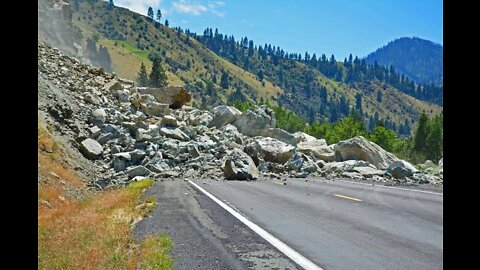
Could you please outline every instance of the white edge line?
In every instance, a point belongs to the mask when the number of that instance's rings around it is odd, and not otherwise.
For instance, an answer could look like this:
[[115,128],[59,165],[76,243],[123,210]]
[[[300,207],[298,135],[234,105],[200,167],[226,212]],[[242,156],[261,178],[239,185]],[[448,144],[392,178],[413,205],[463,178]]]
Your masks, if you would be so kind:
[[[380,187],[385,188],[396,189],[400,190],[417,192],[431,194],[443,196],[443,193],[441,193],[426,191],[413,189],[394,187],[390,186],[378,185],[374,185],[374,187]],[[357,184],[361,185],[372,186],[372,184],[355,182],[354,181],[340,180],[334,180],[336,181],[350,183]]]
[[318,266],[308,259],[288,246],[280,240],[275,237],[239,213],[205,190],[190,180],[189,179],[190,184],[191,184],[210,198],[227,211],[263,238],[284,254],[291,259],[296,263],[305,269],[310,270],[324,270]]

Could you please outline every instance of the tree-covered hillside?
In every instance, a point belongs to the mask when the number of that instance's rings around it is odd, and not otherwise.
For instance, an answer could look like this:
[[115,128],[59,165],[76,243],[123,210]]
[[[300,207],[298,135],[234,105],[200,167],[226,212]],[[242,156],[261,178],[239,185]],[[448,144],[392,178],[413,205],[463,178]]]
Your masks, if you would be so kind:
[[[72,7],[73,12],[72,23],[82,31],[83,38],[80,42],[88,56],[93,39],[106,60],[110,59],[112,70],[120,76],[135,80],[143,64],[148,74],[152,70],[152,59],[158,59],[167,76],[168,84],[185,86],[192,93],[195,104],[204,108],[223,103],[233,104],[236,100],[249,101],[256,103],[268,101],[292,111],[310,123],[327,120],[333,122],[347,116],[352,110],[359,112],[368,123],[368,127],[373,127],[378,120],[384,121],[385,125],[404,136],[408,136],[423,111],[430,116],[437,114],[441,111],[441,107],[415,98],[395,83],[399,77],[395,72],[383,71],[385,78],[369,77],[361,74],[372,74],[367,67],[366,73],[362,63],[345,64],[325,56],[311,56],[307,53],[304,57],[294,53],[288,53],[278,47],[267,45],[258,46],[246,38],[237,40],[232,36],[226,36],[210,29],[201,35],[183,29],[167,27],[168,18],[157,17],[158,10],[141,15],[124,8],[109,5],[109,1],[79,0]],[[415,91],[422,92],[420,85],[415,87]],[[109,58],[104,55],[108,50]]]
[[405,75],[417,83],[441,85],[443,84],[443,47],[439,44],[416,37],[411,38],[407,37],[403,37],[390,42],[385,46],[370,54],[366,58],[367,63],[373,64],[376,60],[378,64],[386,66],[393,66],[396,70]]

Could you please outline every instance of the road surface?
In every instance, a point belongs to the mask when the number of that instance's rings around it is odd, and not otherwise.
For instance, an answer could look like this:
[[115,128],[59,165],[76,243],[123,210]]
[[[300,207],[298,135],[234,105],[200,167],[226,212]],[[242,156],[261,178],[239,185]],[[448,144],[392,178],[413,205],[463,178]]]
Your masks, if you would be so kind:
[[[323,269],[443,269],[443,194],[434,192],[406,190],[339,181],[308,180],[287,180],[286,185],[277,180],[251,181],[228,181],[198,180],[193,182],[240,213],[244,216]],[[205,240],[205,254],[212,253],[209,242],[219,240],[216,244],[217,248],[223,247],[225,256],[215,251],[213,256],[224,263],[217,268],[213,265],[207,265],[205,269],[272,269],[301,269],[298,265],[250,230],[212,200],[187,181],[157,182],[150,192],[170,186],[188,190],[182,197],[196,207],[187,206],[185,212],[196,212],[208,217],[208,222],[197,222],[198,227],[206,229],[203,235],[196,237]],[[161,207],[151,217],[139,224],[141,235],[158,232],[163,225],[161,218],[155,219],[155,215],[161,216]],[[181,262],[186,254],[181,252],[173,253]],[[173,226],[167,233],[174,233],[182,230]],[[233,223],[239,230],[227,230]],[[185,228],[191,227],[193,222],[185,222]],[[194,269],[188,267],[182,268],[179,262],[177,269]],[[181,195],[170,192],[170,196],[177,197]],[[224,232],[223,238],[214,232]],[[209,264],[207,261],[197,261],[201,264]],[[192,246],[187,240],[183,245]],[[262,258],[262,252],[269,255]]]

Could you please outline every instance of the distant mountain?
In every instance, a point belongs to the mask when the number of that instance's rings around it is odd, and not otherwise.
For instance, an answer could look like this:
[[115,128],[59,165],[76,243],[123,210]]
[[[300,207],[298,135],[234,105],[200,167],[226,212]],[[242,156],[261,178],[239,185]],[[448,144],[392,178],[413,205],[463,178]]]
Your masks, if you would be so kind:
[[378,64],[388,66],[392,65],[395,70],[407,76],[417,83],[424,84],[434,83],[436,85],[443,85],[443,46],[430,41],[415,37],[411,38],[407,37],[402,37],[391,42],[381,48],[370,54],[366,58],[366,63],[373,64],[376,60]]

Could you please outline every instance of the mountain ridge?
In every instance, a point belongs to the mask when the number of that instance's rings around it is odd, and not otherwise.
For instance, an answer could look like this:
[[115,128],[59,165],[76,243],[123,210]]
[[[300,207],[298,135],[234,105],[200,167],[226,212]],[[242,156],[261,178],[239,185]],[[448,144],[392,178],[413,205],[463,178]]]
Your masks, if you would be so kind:
[[443,46],[438,43],[418,37],[400,37],[379,48],[365,57],[367,63],[373,64],[376,60],[378,64],[388,66],[392,65],[395,69],[408,77],[418,83],[425,84],[443,85]]

